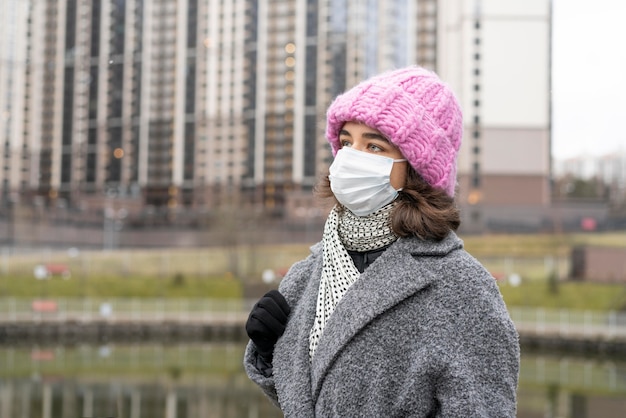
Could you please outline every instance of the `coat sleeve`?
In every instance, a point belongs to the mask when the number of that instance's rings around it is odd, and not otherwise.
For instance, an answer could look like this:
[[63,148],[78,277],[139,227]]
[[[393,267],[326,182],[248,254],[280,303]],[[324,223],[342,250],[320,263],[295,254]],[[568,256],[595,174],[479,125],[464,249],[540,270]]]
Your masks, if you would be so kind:
[[[286,299],[290,306],[293,314],[294,308],[298,304],[310,277],[311,271],[316,256],[312,254],[304,260],[295,263],[289,270],[281,282],[278,289]],[[276,386],[274,376],[266,376],[258,366],[258,354],[255,346],[253,342],[249,341],[246,347],[244,358],[244,368],[249,378],[259,386],[276,407],[280,407],[276,390]],[[319,252],[319,244],[312,248],[313,253]]]
[[518,334],[496,290],[487,298],[477,297],[466,306],[465,313],[450,321],[449,335],[457,337],[448,339],[449,344],[442,349],[441,357],[443,361],[436,387],[436,399],[438,404],[439,416],[516,417],[516,395],[518,379],[520,354]]
[[244,368],[249,378],[259,386],[274,405],[279,407],[275,386],[274,377],[273,376],[266,376],[257,366],[257,362],[258,354],[255,346],[253,342],[249,341],[246,347],[244,357]]

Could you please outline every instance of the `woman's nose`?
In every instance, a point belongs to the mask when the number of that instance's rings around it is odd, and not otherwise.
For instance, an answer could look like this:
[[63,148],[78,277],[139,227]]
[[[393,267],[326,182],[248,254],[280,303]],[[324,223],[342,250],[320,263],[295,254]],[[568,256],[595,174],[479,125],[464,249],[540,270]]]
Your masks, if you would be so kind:
[[351,148],[358,151],[365,151],[367,146],[360,141],[356,141],[352,143]]

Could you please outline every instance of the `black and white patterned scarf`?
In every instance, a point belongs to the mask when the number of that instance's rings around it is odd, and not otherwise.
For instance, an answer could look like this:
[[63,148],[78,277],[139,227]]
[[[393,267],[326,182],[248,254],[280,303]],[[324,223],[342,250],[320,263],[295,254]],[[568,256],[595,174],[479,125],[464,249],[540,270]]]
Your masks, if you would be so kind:
[[390,214],[394,204],[393,202],[368,216],[358,217],[348,210],[341,210],[338,205],[332,209],[325,224],[323,236],[323,267],[316,308],[316,314],[313,327],[310,332],[310,357],[312,358],[326,324],[337,304],[354,282],[358,279],[360,274],[353,262],[347,250],[363,252],[377,249],[389,245],[397,239],[390,226]]

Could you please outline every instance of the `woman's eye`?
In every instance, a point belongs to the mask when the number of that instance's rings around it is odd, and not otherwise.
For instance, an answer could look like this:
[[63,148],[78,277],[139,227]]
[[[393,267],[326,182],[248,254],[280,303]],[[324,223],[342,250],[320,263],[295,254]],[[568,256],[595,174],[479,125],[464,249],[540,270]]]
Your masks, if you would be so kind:
[[374,152],[380,152],[384,151],[381,147],[375,144],[370,144],[369,147],[370,150]]
[[340,140],[340,143],[342,147],[350,147],[352,145],[350,141],[346,140]]

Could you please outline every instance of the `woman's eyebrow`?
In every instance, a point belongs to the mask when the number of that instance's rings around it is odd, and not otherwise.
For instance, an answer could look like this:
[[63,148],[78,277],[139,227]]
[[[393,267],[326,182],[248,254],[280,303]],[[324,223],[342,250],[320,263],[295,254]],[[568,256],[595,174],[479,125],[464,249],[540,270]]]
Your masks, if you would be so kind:
[[[381,140],[385,142],[389,142],[389,140],[381,134],[373,132],[366,132],[362,134],[364,138],[371,139]],[[339,133],[341,137],[342,135],[352,137],[351,133],[345,129],[341,129]]]
[[389,142],[389,140],[381,134],[373,132],[365,132],[363,135],[363,137],[370,139],[374,139],[381,140],[385,142]]

